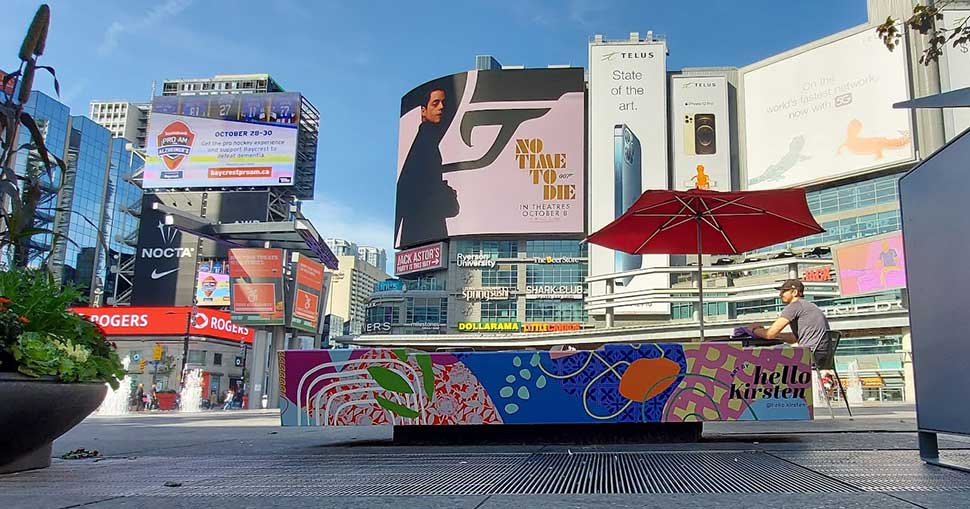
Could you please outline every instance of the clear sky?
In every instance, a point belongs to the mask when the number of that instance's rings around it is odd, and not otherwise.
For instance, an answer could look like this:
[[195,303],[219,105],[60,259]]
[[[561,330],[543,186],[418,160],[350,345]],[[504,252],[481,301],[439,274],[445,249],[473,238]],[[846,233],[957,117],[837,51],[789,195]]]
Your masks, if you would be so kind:
[[[632,30],[666,36],[669,48],[668,69],[703,66],[742,66],[867,21],[865,0],[624,1],[590,0],[399,1],[193,0],[53,0],[51,30],[43,63],[56,67],[63,100],[75,114],[87,115],[91,99],[149,101],[152,80],[203,77],[219,74],[270,73],[285,89],[302,92],[322,113],[314,201],[303,206],[321,233],[387,249],[391,260],[399,97],[415,86],[436,77],[473,68],[475,55],[491,54],[504,64],[544,67],[549,64],[586,65],[586,41],[595,34],[624,39]],[[0,43],[0,69],[13,69],[22,37],[39,1],[5,0]],[[54,95],[49,81],[40,78],[34,87]]]

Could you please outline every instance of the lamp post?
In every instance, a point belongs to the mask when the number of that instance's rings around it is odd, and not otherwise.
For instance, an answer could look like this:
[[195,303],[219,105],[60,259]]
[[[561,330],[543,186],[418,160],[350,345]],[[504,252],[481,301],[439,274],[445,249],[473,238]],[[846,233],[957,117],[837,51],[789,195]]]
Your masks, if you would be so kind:
[[193,304],[191,310],[187,315],[186,332],[183,341],[183,353],[180,374],[180,386],[184,386],[187,361],[189,350],[189,340],[191,332],[191,328],[198,311],[197,302],[194,296],[193,298]]

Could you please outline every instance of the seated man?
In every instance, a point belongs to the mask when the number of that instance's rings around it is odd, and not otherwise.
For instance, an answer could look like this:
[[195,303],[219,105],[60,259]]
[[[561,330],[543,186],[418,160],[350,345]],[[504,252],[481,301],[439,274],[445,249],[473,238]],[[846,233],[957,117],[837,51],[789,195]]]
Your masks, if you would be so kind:
[[[786,305],[778,319],[768,329],[758,322],[750,326],[753,335],[766,339],[777,339],[784,342],[809,347],[816,355],[815,360],[820,369],[830,369],[831,360],[827,356],[828,344],[823,344],[827,339],[827,334],[830,329],[827,319],[819,307],[803,298],[804,294],[804,286],[798,279],[791,279],[784,282],[779,288],[781,301]],[[792,333],[781,332],[786,326],[790,326]]]

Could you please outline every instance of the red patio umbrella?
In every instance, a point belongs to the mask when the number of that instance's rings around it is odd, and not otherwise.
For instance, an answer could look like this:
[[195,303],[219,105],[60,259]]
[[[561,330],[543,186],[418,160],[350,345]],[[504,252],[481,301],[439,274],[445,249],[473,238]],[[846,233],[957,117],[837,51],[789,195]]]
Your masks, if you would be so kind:
[[757,191],[723,192],[694,189],[684,191],[646,190],[624,214],[587,238],[588,242],[632,254],[698,254],[700,328],[701,338],[704,339],[702,265],[701,254],[736,254],[822,232],[823,228],[816,223],[807,205],[804,189],[795,189]]

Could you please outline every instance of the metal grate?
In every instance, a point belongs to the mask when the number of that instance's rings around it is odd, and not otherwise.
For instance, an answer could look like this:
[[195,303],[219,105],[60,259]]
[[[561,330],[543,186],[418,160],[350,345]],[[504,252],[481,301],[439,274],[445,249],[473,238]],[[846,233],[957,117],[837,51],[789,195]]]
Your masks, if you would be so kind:
[[621,453],[539,454],[525,462],[502,483],[494,488],[493,493],[512,494],[611,494],[634,493],[809,493],[858,491],[851,487],[765,454],[754,452],[694,453],[674,453]]
[[[800,451],[774,452],[773,455],[804,466],[822,474],[868,491],[892,492],[913,491],[970,491],[970,474],[937,466],[928,465],[921,461],[917,451],[877,450],[875,451]],[[963,464],[970,464],[970,451],[942,451],[942,455],[948,461]]]

